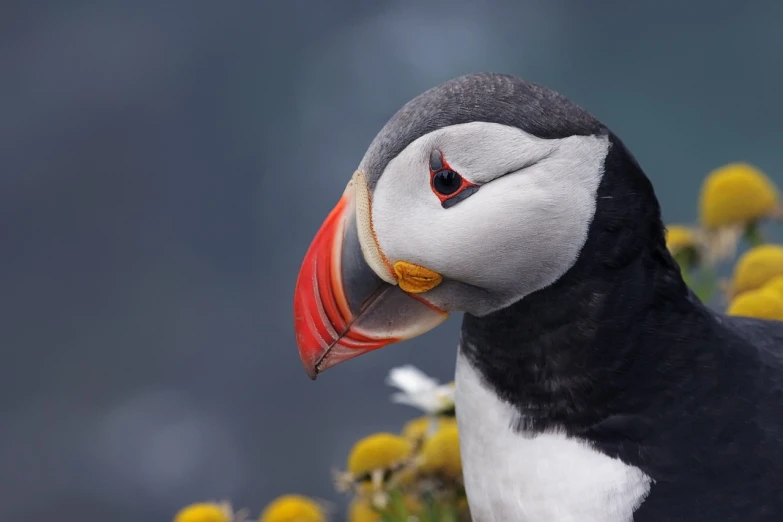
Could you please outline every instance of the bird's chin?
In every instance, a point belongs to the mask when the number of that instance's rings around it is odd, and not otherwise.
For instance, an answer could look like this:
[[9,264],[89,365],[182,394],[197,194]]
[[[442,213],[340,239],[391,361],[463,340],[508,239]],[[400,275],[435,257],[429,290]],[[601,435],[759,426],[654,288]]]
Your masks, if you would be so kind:
[[294,298],[294,316],[296,336],[300,356],[308,375],[313,379],[320,373],[337,364],[389,344],[416,337],[440,324],[448,317],[448,313],[435,307],[422,297],[405,292],[398,286],[384,281],[366,262],[358,236],[354,187],[350,183],[341,199],[325,220],[308,249],[297,279]]

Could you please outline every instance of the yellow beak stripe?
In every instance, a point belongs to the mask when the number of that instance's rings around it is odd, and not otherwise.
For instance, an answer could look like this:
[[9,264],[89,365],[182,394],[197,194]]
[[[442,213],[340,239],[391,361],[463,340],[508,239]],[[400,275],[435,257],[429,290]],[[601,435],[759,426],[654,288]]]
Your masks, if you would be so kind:
[[425,292],[434,288],[442,282],[442,276],[438,273],[424,267],[403,261],[397,261],[393,266],[400,287],[403,291],[416,294]]

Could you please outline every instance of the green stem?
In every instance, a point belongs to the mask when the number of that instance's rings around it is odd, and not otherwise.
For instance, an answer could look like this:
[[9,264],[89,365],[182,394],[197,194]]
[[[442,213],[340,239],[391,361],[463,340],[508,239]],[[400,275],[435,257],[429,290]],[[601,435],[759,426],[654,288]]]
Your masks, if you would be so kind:
[[694,289],[694,291],[701,301],[705,303],[708,303],[712,297],[717,286],[717,278],[712,267],[705,266],[703,269],[702,276]]
[[382,512],[381,516],[382,522],[408,522],[409,514],[405,503],[404,498],[398,490],[394,490],[389,493],[389,504],[386,509]]
[[683,279],[687,286],[693,288],[695,284],[693,277],[689,270],[681,268],[681,274]]
[[745,227],[744,237],[751,247],[756,247],[761,245],[765,242],[763,235],[759,226],[757,222],[751,222]]
[[717,281],[713,268],[708,266],[703,265],[699,271],[693,271],[694,264],[688,254],[684,252],[680,252],[675,258],[679,265],[683,279],[687,286],[691,288],[699,299],[703,302],[707,303],[713,295],[716,287]]
[[455,506],[451,504],[446,504],[442,509],[440,521],[443,522],[457,522],[457,511]]

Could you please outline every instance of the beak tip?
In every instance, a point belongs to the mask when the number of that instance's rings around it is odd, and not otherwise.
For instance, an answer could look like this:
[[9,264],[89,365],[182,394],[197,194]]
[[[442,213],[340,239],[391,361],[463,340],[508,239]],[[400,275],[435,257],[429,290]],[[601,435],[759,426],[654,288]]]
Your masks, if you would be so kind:
[[310,379],[315,381],[319,372],[318,364],[323,355],[324,351],[322,347],[322,342],[318,336],[318,333],[313,331],[309,326],[303,325],[301,321],[297,321],[296,326],[296,333],[299,356],[302,366]]
[[307,349],[307,344],[305,349],[303,349],[301,343],[299,346],[299,354],[302,365],[307,375],[311,380],[315,381],[319,372],[317,366],[320,352],[312,349]]

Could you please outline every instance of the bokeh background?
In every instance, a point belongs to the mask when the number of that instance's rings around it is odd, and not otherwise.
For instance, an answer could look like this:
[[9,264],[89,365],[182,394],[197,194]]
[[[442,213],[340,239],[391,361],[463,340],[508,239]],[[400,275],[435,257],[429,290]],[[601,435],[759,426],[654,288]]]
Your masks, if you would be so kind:
[[709,0],[639,2],[562,0],[517,1],[177,1],[161,2],[2,2],[0,9],[0,343],[0,521],[168,521],[179,507],[196,500],[228,499],[257,513],[273,496],[294,491],[343,503],[333,491],[330,470],[342,466],[352,441],[375,430],[395,430],[414,412],[389,403],[384,377],[392,366],[411,362],[444,381],[452,378],[459,317],[423,337],[356,359],[310,383],[298,359],[292,327],[292,294],[299,263],[314,233],[335,202],[375,133],[403,102],[440,82],[469,71],[498,71],[519,75],[557,89],[590,110],[622,137],[655,183],[667,221],[695,221],[698,188],[706,172],[728,161],[749,161],[783,184],[781,69],[783,3]]

